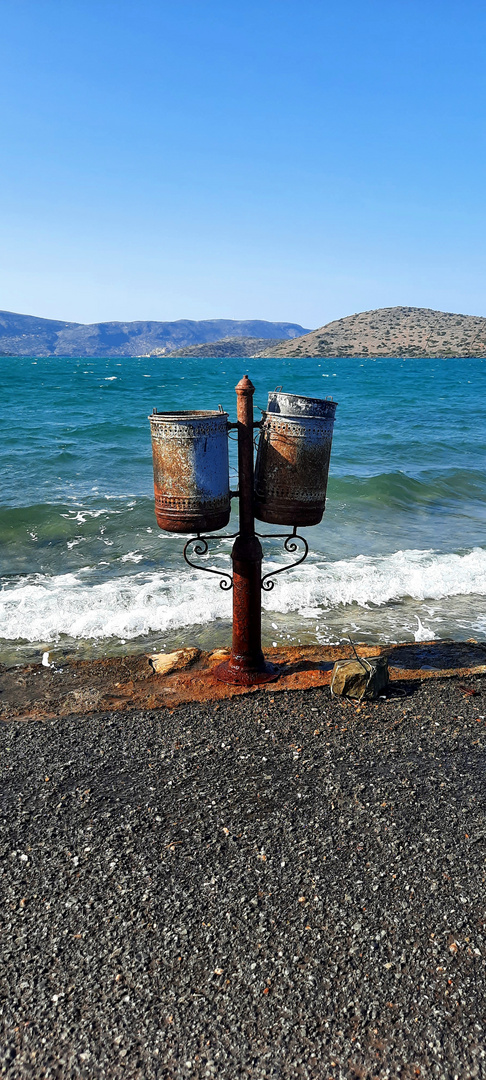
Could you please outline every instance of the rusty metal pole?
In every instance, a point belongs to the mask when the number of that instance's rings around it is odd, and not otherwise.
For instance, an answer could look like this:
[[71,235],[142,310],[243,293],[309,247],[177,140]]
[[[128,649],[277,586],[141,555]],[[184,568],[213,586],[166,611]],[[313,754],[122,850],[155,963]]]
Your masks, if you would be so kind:
[[239,532],[232,549],[233,577],[233,628],[232,649],[230,658],[215,670],[216,677],[222,681],[248,686],[269,681],[277,677],[277,670],[265,661],[261,646],[261,583],[262,547],[255,533],[253,499],[254,471],[253,448],[253,401],[254,387],[247,375],[236,386],[237,403],[238,459],[239,483]]

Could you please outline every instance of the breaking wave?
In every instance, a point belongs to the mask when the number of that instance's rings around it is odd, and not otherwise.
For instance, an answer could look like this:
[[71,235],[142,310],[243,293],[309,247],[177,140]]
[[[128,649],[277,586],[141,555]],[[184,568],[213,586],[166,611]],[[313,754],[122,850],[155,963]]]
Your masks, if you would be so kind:
[[[98,581],[89,567],[75,572],[59,575],[33,574],[7,580],[0,594],[0,637],[7,641],[56,642],[64,635],[71,639],[98,640],[112,638],[131,640],[157,632],[164,633],[184,627],[199,626],[231,617],[231,594],[222,592],[214,578],[184,569],[140,572]],[[264,595],[263,604],[267,612],[282,615],[298,614],[300,620],[314,620],[322,613],[352,606],[363,611],[376,607],[382,609],[410,598],[417,601],[436,601],[445,598],[486,595],[486,549],[476,548],[463,554],[443,554],[428,550],[403,550],[384,556],[363,556],[331,562],[315,560],[277,579],[273,591]],[[265,568],[278,567],[275,562]]]

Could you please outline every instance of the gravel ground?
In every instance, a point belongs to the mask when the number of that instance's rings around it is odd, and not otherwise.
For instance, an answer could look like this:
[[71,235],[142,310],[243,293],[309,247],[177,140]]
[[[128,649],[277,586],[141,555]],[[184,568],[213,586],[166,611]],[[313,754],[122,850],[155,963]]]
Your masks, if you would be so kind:
[[2,724],[1,916],[4,927],[0,974],[2,999],[0,1055],[1,1078],[239,1078],[485,1077],[485,814],[486,679],[430,680],[363,707],[330,700],[329,689],[289,693],[261,692],[219,704],[139,713],[70,717],[44,723]]

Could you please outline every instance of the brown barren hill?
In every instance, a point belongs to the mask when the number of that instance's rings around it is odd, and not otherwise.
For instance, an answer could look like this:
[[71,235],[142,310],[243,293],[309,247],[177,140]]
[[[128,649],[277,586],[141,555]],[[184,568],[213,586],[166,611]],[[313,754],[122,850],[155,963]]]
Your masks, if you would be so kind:
[[368,357],[412,358],[417,357],[445,358],[450,357],[486,357],[486,318],[442,312],[430,309],[398,306],[373,310],[356,314],[331,322],[316,330],[289,341],[282,341],[276,346],[267,347],[257,354],[263,356]]

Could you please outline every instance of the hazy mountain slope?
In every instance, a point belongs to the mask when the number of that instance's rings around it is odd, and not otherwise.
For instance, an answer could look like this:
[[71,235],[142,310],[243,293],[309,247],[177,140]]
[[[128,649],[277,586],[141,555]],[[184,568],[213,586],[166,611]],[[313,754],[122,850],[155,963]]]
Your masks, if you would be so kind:
[[353,315],[334,321],[291,342],[282,341],[276,346],[267,347],[258,355],[336,357],[342,356],[375,357],[381,356],[398,357],[486,357],[486,318],[448,313],[428,309],[405,307],[394,307],[374,310]]
[[135,356],[172,350],[225,338],[291,339],[308,332],[298,324],[282,322],[277,323],[258,320],[237,321],[233,320],[180,320],[172,322],[141,321],[82,324],[49,320],[0,310],[0,352],[12,355],[67,356]]

